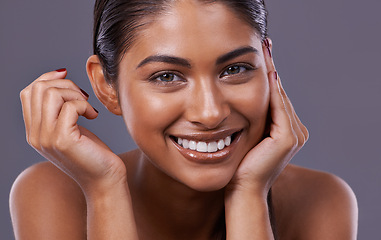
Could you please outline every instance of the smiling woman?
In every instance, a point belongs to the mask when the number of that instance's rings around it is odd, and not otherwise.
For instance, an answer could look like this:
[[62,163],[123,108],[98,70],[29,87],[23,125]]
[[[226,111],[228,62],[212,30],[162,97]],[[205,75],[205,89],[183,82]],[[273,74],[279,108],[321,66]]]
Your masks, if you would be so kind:
[[264,1],[205,1],[189,0],[167,1],[99,0],[95,2],[94,53],[87,61],[87,72],[95,94],[110,112],[122,116],[130,134],[138,146],[136,150],[119,155],[115,154],[91,132],[77,125],[78,116],[94,119],[99,114],[87,101],[88,95],[71,81],[65,79],[67,71],[63,69],[44,74],[21,92],[28,143],[50,161],[33,166],[21,174],[14,184],[11,196],[11,210],[16,239],[277,239],[356,239],[357,209],[356,200],[350,188],[340,179],[329,174],[293,166],[288,163],[308,139],[308,132],[298,117],[281,84],[271,55],[272,43],[267,36],[266,13]]

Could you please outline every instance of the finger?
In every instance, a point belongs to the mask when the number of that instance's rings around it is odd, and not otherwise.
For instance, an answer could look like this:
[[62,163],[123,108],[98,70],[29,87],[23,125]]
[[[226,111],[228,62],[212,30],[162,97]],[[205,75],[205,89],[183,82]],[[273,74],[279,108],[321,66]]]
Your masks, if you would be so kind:
[[26,137],[28,140],[29,128],[30,130],[31,116],[31,100],[30,102],[31,96],[30,91],[26,90],[28,89],[23,89],[20,93],[20,99],[22,107],[22,110],[25,128],[26,133]]
[[79,129],[77,123],[79,116],[83,116],[89,119],[93,119],[98,116],[98,112],[86,101],[75,100],[73,101],[69,101],[64,103],[58,117],[56,127],[56,134],[64,136],[67,136],[73,133],[77,134],[78,139],[80,136]]
[[282,85],[281,79],[279,77],[279,82],[281,94],[285,103],[286,108],[291,118],[292,125],[295,132],[297,134],[298,140],[299,145],[304,145],[308,138],[308,131],[306,127],[302,124],[298,116],[297,115],[293,106]]
[[42,106],[44,101],[44,97],[46,93],[46,90],[52,88],[52,87],[66,89],[70,89],[77,92],[87,99],[89,96],[74,83],[70,80],[65,79],[45,80],[40,80],[35,81],[31,86],[30,90],[30,119],[28,119],[28,123],[29,127],[27,135],[29,135],[29,142],[33,145],[38,145],[39,140],[40,136],[41,127],[42,111]]
[[264,55],[264,57],[266,65],[266,66],[268,73],[275,71],[276,71],[275,65],[273,60],[272,47],[272,41],[270,38],[266,38],[264,41],[263,39],[262,48]]
[[[276,70],[272,55],[272,42],[270,38],[266,38],[263,42],[262,46],[267,69],[268,70],[269,78],[269,82],[273,79],[278,80],[279,82],[278,84],[280,84],[280,79],[276,71]],[[283,105],[285,108],[291,122],[291,129],[292,127],[292,120],[293,122],[292,115],[293,115],[291,111],[289,111],[289,110],[284,99],[282,98],[284,97],[281,90],[282,90],[282,86],[281,85],[278,86],[278,91],[280,92],[281,98],[283,101]]]
[[58,69],[54,71],[48,72],[43,74],[35,80],[49,80],[58,79],[62,79],[66,78],[67,74],[67,70],[64,68],[60,69]]
[[272,121],[270,132],[270,137],[275,137],[274,134],[290,134],[292,130],[291,120],[286,108],[283,98],[281,94],[280,86],[278,81],[278,77],[276,72],[270,72],[268,78],[269,78],[270,92],[270,109]]
[[56,121],[57,120],[62,107],[65,102],[76,100],[85,101],[88,99],[79,92],[71,89],[51,87],[46,90],[43,98],[42,107],[41,132],[41,135],[49,136],[55,127]]

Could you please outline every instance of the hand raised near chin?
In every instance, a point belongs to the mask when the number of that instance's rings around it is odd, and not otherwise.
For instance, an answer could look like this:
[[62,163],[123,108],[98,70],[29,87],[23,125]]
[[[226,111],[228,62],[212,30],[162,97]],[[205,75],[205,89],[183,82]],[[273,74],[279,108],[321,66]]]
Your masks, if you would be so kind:
[[97,117],[98,113],[87,101],[88,95],[70,80],[64,79],[68,73],[66,71],[56,71],[45,73],[20,92],[20,96],[22,104],[26,133],[28,143],[47,159],[75,180],[85,192],[96,190],[107,190],[108,187],[118,183],[126,183],[126,170],[122,160],[109,149],[101,140],[88,130],[77,125],[78,116],[83,116],[89,119],[93,119]]
[[268,76],[270,88],[270,111],[271,115],[270,124],[270,134],[248,152],[242,161],[227,188],[228,192],[233,192],[238,190],[249,191],[261,195],[261,197],[266,197],[269,190],[281,172],[287,165],[292,158],[300,149],[304,145],[308,138],[308,131],[296,114],[293,107],[282,86],[279,77],[275,71],[271,71]]

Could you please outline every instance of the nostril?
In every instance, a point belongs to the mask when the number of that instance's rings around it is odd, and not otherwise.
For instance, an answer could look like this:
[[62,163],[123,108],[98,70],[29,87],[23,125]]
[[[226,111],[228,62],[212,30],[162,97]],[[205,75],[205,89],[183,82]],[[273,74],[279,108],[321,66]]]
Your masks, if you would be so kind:
[[200,125],[208,129],[212,129],[216,128],[225,121],[230,114],[230,110],[228,106],[220,105],[221,106],[214,105],[210,105],[206,104],[202,104],[198,106],[194,106],[192,109],[188,109],[188,120],[193,123],[199,125]]
[[221,89],[217,86],[213,80],[208,78],[209,79],[197,79],[195,86],[190,93],[191,95],[191,99],[188,103],[186,110],[189,121],[195,124],[200,125],[208,129],[212,129],[218,127],[229,116],[230,112],[230,108]]

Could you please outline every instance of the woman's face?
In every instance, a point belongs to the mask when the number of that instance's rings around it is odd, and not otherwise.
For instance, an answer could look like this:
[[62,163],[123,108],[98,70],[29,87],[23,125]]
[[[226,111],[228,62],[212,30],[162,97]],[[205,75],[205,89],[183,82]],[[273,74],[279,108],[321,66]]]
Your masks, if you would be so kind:
[[131,135],[152,164],[174,179],[194,189],[201,191],[209,191],[221,189],[230,181],[241,161],[249,150],[255,146],[262,138],[265,126],[269,102],[269,90],[267,72],[260,39],[254,30],[225,6],[219,3],[205,4],[194,1],[177,1],[169,10],[162,14],[139,33],[135,43],[124,56],[120,64],[118,92],[124,120]]

